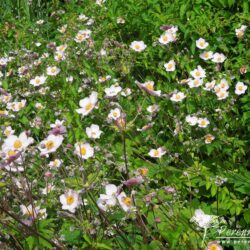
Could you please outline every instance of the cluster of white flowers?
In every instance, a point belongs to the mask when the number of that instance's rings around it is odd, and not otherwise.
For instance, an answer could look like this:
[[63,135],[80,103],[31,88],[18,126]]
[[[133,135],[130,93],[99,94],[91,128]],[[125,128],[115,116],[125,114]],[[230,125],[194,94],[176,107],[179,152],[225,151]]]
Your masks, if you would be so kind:
[[126,212],[130,212],[134,210],[136,208],[133,206],[133,202],[131,197],[126,196],[125,192],[121,192],[119,193],[118,187],[112,184],[109,184],[105,186],[105,194],[101,194],[97,201],[97,204],[99,208],[103,211],[112,211],[112,209],[116,206],[117,202],[118,201],[122,209]]

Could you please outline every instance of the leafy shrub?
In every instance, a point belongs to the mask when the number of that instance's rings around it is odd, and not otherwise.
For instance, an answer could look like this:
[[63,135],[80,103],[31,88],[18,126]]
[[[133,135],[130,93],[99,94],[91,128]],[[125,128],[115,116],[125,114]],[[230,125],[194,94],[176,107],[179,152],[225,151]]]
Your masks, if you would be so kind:
[[[246,228],[250,225],[249,142],[250,115],[249,94],[249,32],[246,26],[249,22],[248,1],[221,0],[217,1],[190,0],[168,1],[155,0],[139,1],[58,1],[18,1],[18,7],[10,0],[0,5],[7,10],[1,17],[1,77],[0,118],[2,129],[1,133],[0,210],[0,241],[4,249],[203,249],[206,244],[209,250],[217,236],[216,232],[210,231],[204,236],[202,228],[208,229],[202,223],[207,214],[219,216],[227,227]],[[201,55],[205,50],[211,53]],[[224,245],[232,246],[232,242]]]

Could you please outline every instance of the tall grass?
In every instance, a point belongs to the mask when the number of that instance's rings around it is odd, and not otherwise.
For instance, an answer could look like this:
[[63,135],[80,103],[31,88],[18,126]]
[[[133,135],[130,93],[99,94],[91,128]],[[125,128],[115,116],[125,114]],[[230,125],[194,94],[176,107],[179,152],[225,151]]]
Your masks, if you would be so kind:
[[68,1],[60,0],[3,0],[5,1],[0,1],[0,20],[1,22],[15,18],[26,19],[30,21],[33,21],[38,19],[39,18],[46,18],[49,14],[51,10]]

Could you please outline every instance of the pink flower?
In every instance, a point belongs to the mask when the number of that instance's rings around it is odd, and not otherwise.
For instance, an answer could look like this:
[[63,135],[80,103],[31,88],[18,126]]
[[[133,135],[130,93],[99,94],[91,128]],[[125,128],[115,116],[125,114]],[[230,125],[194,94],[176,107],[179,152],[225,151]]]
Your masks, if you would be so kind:
[[142,183],[143,183],[144,180],[143,180],[142,176],[137,176],[139,177],[135,177],[128,179],[129,180],[123,182],[124,185],[129,186],[138,185]]

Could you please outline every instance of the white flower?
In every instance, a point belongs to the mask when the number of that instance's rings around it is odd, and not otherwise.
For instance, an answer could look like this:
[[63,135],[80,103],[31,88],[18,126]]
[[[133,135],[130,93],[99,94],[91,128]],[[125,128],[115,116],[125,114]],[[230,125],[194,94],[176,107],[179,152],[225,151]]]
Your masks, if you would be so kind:
[[39,109],[40,110],[44,108],[44,106],[40,103],[36,102],[38,103],[35,103],[35,108]]
[[221,79],[219,84],[218,85],[220,89],[227,90],[229,89],[229,85],[227,80],[225,79]]
[[94,149],[89,143],[85,143],[77,142],[75,145],[75,149],[74,153],[83,159],[87,159],[93,157],[94,155]]
[[206,51],[200,54],[200,58],[204,60],[208,60],[213,58],[213,52],[211,51]]
[[198,38],[200,39],[196,40],[196,46],[200,49],[204,49],[209,45],[206,41],[206,40],[202,38]]
[[240,95],[244,94],[247,89],[247,85],[246,85],[242,82],[237,82],[236,86],[235,87],[235,94]]
[[202,89],[209,91],[210,91],[214,88],[216,81],[214,80],[210,81],[212,82],[208,82],[205,84],[205,88]]
[[107,54],[106,50],[102,49],[101,49],[99,53],[101,56],[106,56]]
[[61,27],[57,29],[60,33],[65,33],[67,28],[67,24],[65,25],[64,25]]
[[56,47],[56,51],[63,53],[67,48],[68,47],[67,44],[63,44],[61,45]]
[[86,133],[89,138],[97,139],[100,138],[101,133],[103,133],[99,128],[99,126],[94,124],[90,125],[92,126],[86,128]]
[[189,125],[194,126],[198,123],[198,118],[195,116],[188,115],[188,117],[187,115],[185,119],[186,121]]
[[60,69],[55,66],[51,66],[53,67],[48,67],[47,70],[47,75],[54,76],[56,76],[60,71]]
[[118,200],[120,205],[125,212],[129,212],[134,208],[133,206],[132,199],[130,197],[126,196],[127,195],[123,192],[121,192],[117,197]]
[[98,99],[97,98],[98,95],[97,92],[92,92],[90,96],[85,98],[81,100],[80,100],[79,104],[81,108],[76,110],[76,112],[82,115],[82,116],[86,116],[87,115],[92,111],[96,104]]
[[46,209],[40,209],[40,207],[39,206],[35,207],[32,206],[32,204],[28,205],[30,206],[20,205],[20,208],[23,216],[26,216],[30,218],[30,219],[34,219],[39,218],[43,219],[47,217]]
[[121,115],[121,112],[119,108],[114,108],[116,109],[111,109],[111,110],[108,116],[109,119],[117,120]]
[[18,137],[14,135],[10,135],[5,139],[3,144],[2,146],[2,150],[5,151],[6,149],[10,149],[18,151],[25,151],[25,150],[28,146],[34,142],[34,139],[30,137],[29,138],[25,132],[22,132]]
[[101,194],[98,200],[97,199],[97,204],[98,206],[101,210],[106,211],[110,209],[115,206],[117,202],[116,201],[116,197],[118,192],[118,188],[114,185],[113,184],[109,184],[105,186],[105,190],[106,194]]
[[66,77],[66,82],[72,83],[74,79],[73,76],[68,76],[70,77]]
[[91,31],[87,29],[85,30],[80,30],[77,34],[74,40],[78,43],[80,43],[84,41],[85,41],[90,38],[91,32]]
[[57,118],[54,124],[50,124],[51,129],[52,128],[55,128],[63,126],[64,120],[59,120]]
[[240,28],[236,29],[235,30],[235,31],[237,38],[240,38],[244,35],[247,28],[247,26],[246,25],[242,25]]
[[117,17],[117,24],[124,24],[125,23],[125,19],[122,17]]
[[187,97],[185,95],[183,92],[178,92],[176,93],[175,93],[171,96],[170,100],[174,102],[180,102]]
[[26,100],[22,100],[19,102],[13,102],[7,103],[7,109],[11,110],[15,112],[17,112],[21,110],[21,109],[25,107],[26,103]]
[[56,136],[52,134],[51,134],[39,144],[39,147],[38,147],[41,152],[41,155],[46,155],[50,153],[54,152],[59,148],[63,141],[63,136],[59,135]]
[[99,77],[98,81],[101,83],[105,82],[111,79],[111,76],[109,75],[105,76],[103,76]]
[[64,52],[56,51],[54,57],[55,60],[58,61],[62,61],[66,59],[65,54]]
[[2,66],[6,66],[8,62],[8,59],[6,58],[2,58],[4,57],[0,58],[0,65]]
[[221,89],[219,85],[215,85],[217,86],[214,86],[214,92],[217,93],[221,91]]
[[70,189],[64,194],[60,195],[60,198],[59,198],[62,205],[62,209],[70,211],[71,213],[75,213],[75,210],[82,204],[79,196],[78,192],[75,191]]
[[220,244],[219,245],[217,241],[211,241],[213,242],[209,242],[205,250],[223,250],[223,248]]
[[105,3],[106,0],[96,0],[96,4],[100,6],[104,3]]
[[36,24],[39,24],[40,25],[44,23],[44,21],[45,20],[41,19],[37,21],[36,20]]
[[156,96],[161,96],[161,90],[156,91],[155,89],[154,91],[154,81],[149,80],[147,81],[146,82],[142,84],[138,82],[136,82],[137,85],[144,90],[150,94]]
[[131,89],[130,88],[126,88],[125,90],[121,92],[121,95],[125,97],[129,96],[131,93]]
[[215,138],[213,135],[209,134],[208,133],[205,137],[205,142],[206,144],[210,144]]
[[195,212],[194,216],[191,218],[191,222],[195,222],[198,226],[204,229],[209,228],[212,222],[213,216],[205,214],[201,209],[196,209]]
[[55,189],[55,186],[49,183],[48,184],[45,188],[41,189],[41,193],[45,195],[46,195]]
[[159,42],[164,45],[168,44],[169,43],[174,41],[175,40],[172,32],[168,31],[167,31],[161,35],[159,39]]
[[202,128],[206,128],[210,123],[208,119],[206,118],[199,118],[198,121],[198,126]]
[[146,47],[147,47],[143,41],[133,41],[130,46],[130,48],[137,52],[140,52],[146,49]]
[[151,157],[156,158],[160,158],[164,155],[166,154],[166,150],[164,148],[160,147],[157,149],[151,149],[149,153],[148,153]]
[[226,59],[227,57],[222,53],[215,53],[213,56],[212,61],[216,63],[223,63]]
[[204,69],[199,65],[197,68],[190,72],[190,73],[193,77],[194,78],[204,78],[206,77],[206,73]]
[[55,160],[49,162],[49,167],[52,168],[57,168],[61,166],[62,162],[63,161],[59,159],[55,159]]
[[116,196],[118,192],[118,188],[113,184],[109,184],[105,186],[105,191],[108,196]]
[[101,194],[97,201],[97,204],[99,208],[103,211],[107,211],[109,210],[116,205],[117,201],[116,203],[116,197],[103,194]]
[[174,60],[170,60],[170,61],[164,64],[164,66],[166,70],[166,71],[171,72],[171,71],[175,71],[176,67],[175,68],[176,64]]
[[195,78],[197,79],[192,79],[189,81],[188,82],[189,87],[192,88],[198,87],[202,85],[203,83],[203,79],[201,78]]
[[153,113],[159,111],[159,106],[155,104],[150,106],[147,108],[147,110],[148,112]]
[[78,20],[82,21],[86,21],[88,18],[86,15],[82,14],[81,13],[78,17]]
[[121,92],[122,89],[119,85],[115,84],[113,86],[112,84],[109,88],[105,88],[104,90],[106,94],[107,97],[112,97],[116,96],[119,92]]
[[14,134],[15,130],[13,130],[11,126],[7,126],[4,130],[3,132],[6,137],[7,135],[7,137]]
[[229,94],[226,90],[222,89],[221,88],[219,92],[216,92],[217,98],[218,100],[222,100],[227,98]]

